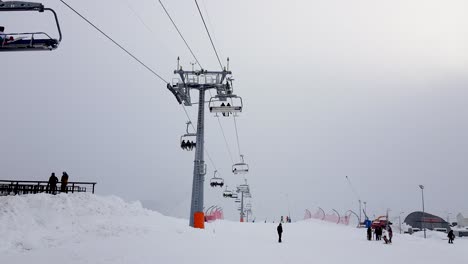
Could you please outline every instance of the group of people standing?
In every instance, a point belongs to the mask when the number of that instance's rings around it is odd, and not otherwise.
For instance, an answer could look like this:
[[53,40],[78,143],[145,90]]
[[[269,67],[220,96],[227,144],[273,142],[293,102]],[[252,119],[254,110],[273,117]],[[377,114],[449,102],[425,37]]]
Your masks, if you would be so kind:
[[[57,185],[59,181],[54,172],[53,172],[50,177],[48,183],[47,189],[47,193],[50,193],[54,195],[57,193]],[[63,172],[60,182],[61,184],[60,188],[60,192],[64,193],[68,193],[68,189],[67,187],[69,176],[67,173],[68,172]]]
[[[386,229],[386,230],[381,226],[376,226],[374,229],[375,240],[380,240],[383,238],[386,244],[391,243],[392,243],[393,231],[390,225],[388,225]],[[372,227],[368,227],[367,230],[367,238],[370,242],[372,239]],[[384,232],[385,230],[385,234]]]

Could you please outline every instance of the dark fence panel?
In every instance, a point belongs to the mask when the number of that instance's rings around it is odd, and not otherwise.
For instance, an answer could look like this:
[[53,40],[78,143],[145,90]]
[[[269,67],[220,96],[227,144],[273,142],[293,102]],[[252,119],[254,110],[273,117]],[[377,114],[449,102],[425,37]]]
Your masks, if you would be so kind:
[[10,195],[25,194],[48,193],[52,193],[54,194],[63,192],[64,193],[87,192],[91,192],[94,194],[96,182],[69,182],[64,186],[62,186],[62,182],[58,182],[55,189],[51,188],[48,181],[29,181],[7,180],[0,180],[0,195]]

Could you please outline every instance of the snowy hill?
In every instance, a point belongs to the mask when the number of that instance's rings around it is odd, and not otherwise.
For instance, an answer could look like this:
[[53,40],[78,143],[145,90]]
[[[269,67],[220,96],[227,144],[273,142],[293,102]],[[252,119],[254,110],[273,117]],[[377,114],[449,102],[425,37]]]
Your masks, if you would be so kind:
[[42,194],[39,195],[0,197],[0,253],[2,257],[2,263],[183,263],[205,263],[210,262],[239,263],[240,259],[248,263],[420,263],[467,263],[468,257],[465,252],[468,245],[468,240],[458,239],[450,246],[442,236],[433,235],[427,240],[414,236],[395,234],[393,245],[386,245],[380,242],[365,240],[365,230],[311,220],[284,225],[284,244],[277,243],[275,223],[242,223],[221,221],[206,225],[206,230],[189,229],[187,220],[168,217],[143,208],[139,202],[127,203],[115,196],[103,197],[86,194],[60,195],[54,196]]

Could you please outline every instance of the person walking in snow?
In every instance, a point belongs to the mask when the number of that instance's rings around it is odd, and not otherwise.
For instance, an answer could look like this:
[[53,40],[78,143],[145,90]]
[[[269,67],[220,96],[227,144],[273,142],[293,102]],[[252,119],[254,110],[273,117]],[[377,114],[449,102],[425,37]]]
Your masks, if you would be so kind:
[[281,240],[283,231],[282,225],[280,222],[277,228],[277,231],[279,239],[278,242],[280,243],[282,242],[282,238]]
[[49,193],[56,195],[54,194],[56,194],[58,179],[55,175],[55,173],[52,173],[49,179],[49,183],[48,181],[49,187]]
[[367,230],[367,238],[370,242],[372,239],[372,231],[371,227],[368,227]]
[[449,231],[447,236],[449,240],[448,242],[449,244],[453,244],[453,239],[454,241],[455,237],[453,230],[451,230]]

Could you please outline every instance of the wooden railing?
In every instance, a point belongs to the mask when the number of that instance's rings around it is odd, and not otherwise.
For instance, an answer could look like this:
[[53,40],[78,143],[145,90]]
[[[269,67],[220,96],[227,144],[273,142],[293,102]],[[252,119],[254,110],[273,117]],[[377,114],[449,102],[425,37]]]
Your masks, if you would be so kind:
[[68,182],[66,186],[62,190],[62,183],[58,182],[55,190],[50,186],[48,181],[30,181],[8,180],[0,180],[0,196],[10,195],[25,194],[48,193],[52,193],[54,194],[64,192],[68,193],[81,192],[91,192],[94,194],[96,182]]

